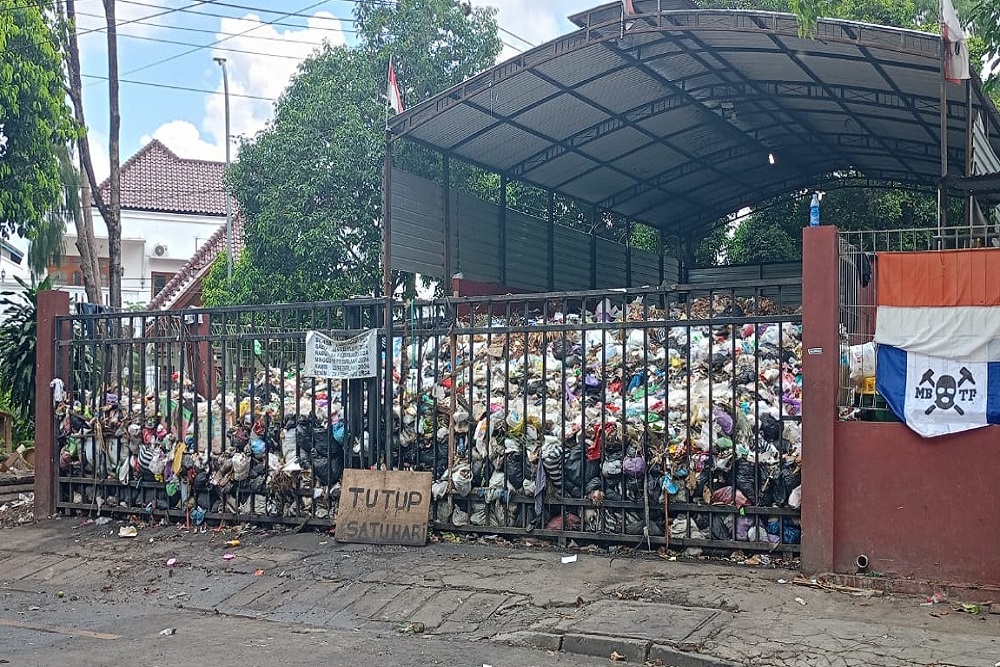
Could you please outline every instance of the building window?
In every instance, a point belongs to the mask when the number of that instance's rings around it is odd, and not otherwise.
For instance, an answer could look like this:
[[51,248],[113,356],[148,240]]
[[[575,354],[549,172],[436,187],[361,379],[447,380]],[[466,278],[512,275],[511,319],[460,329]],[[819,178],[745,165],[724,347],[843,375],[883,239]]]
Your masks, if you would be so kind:
[[73,285],[76,286],[82,286],[83,283],[81,273],[78,271],[74,271],[72,275]]
[[151,272],[151,298],[155,297],[166,285],[173,276],[175,274],[163,272]]

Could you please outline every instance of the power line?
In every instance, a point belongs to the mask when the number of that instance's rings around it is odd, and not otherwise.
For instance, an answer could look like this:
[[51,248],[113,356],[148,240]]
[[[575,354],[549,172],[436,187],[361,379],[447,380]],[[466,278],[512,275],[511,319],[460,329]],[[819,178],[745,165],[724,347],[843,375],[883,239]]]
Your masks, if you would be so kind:
[[[154,82],[124,79],[119,79],[119,83],[168,89],[188,92],[219,95],[224,95],[222,91],[175,85],[159,82]],[[241,98],[271,102],[276,102],[277,98],[270,98],[248,94],[234,93],[230,92],[230,97]],[[108,81],[108,77],[106,76],[87,74],[82,74],[83,78]]]
[[[281,14],[281,18],[294,17],[298,17],[325,20],[343,20],[336,17],[330,17],[316,16],[303,13],[309,8],[293,12],[286,12],[247,5],[224,2],[217,0],[209,0],[210,4],[214,6],[224,7],[249,11],[259,12],[267,14]],[[151,7],[157,7],[157,5],[138,1],[140,0],[118,0],[121,2],[128,4]],[[359,3],[363,0],[339,0],[345,2]],[[379,2],[382,6],[387,6],[392,3],[387,2]],[[201,12],[190,12],[193,13],[203,13]]]
[[[193,8],[206,3],[210,0],[197,0],[192,3],[179,8],[170,8],[159,6],[157,7],[163,11],[140,18],[145,19],[161,17],[173,13],[187,11]],[[102,28],[96,28],[77,33],[77,38],[89,34],[96,32],[106,31],[106,26]],[[138,22],[140,19],[137,18],[115,23],[116,29],[121,26],[127,25]]]
[[[152,27],[187,32],[218,35],[234,35],[234,33],[226,33],[219,30],[155,23],[149,23],[141,20],[137,22]],[[284,42],[298,44],[307,44],[307,42],[287,38],[257,35],[242,35],[247,39],[264,40],[278,42]],[[100,15],[81,12],[77,12],[78,15],[97,18],[104,18]],[[308,42],[309,45],[316,46],[321,46],[323,43]],[[350,33],[355,33],[358,31],[345,29],[341,32]]]
[[[125,76],[156,66],[160,65],[203,49],[210,48],[218,44],[228,40],[242,35],[265,26],[273,24],[273,21],[259,23],[240,33],[221,38],[208,44],[197,46],[188,50],[127,71],[122,75]],[[326,3],[329,0],[319,0],[298,11],[304,12]]]
[[[214,50],[226,52],[256,55],[301,61],[302,58],[294,55],[274,53],[262,53],[255,51],[225,47],[219,47]],[[119,37],[168,44],[191,47],[197,47],[200,45],[174,40],[138,35],[124,34],[120,32]],[[322,44],[298,42],[302,46],[320,47]]]
[[[240,17],[229,14],[211,12],[199,10],[183,9],[182,12],[189,15],[200,16],[204,16],[227,19],[240,19]],[[297,16],[301,15],[310,18],[329,20],[335,20],[345,23],[352,23],[357,21],[352,18],[328,17],[321,17],[313,15],[307,15],[300,11],[288,14]],[[306,27],[298,23],[281,22],[280,18],[272,21],[267,21],[267,25],[273,25],[289,27],[303,28]],[[162,7],[159,5],[146,3],[135,0],[128,0],[132,4],[153,8]],[[338,32],[341,29],[331,27],[315,26],[311,29]],[[268,11],[255,8],[250,8],[259,11]],[[210,4],[219,4],[213,2]]]
[[[522,42],[531,48],[535,48],[537,46],[535,44],[503,27],[498,25],[498,29],[502,32]],[[512,49],[516,47],[511,46]]]
[[[216,0],[210,0],[212,5],[273,14],[283,14],[279,11],[238,4],[223,2]],[[336,20],[342,23],[352,23],[357,21],[353,18],[325,17],[300,12],[284,13],[282,17],[300,17],[312,19],[331,20]],[[498,25],[498,30],[523,43],[532,48],[536,47],[534,43],[507,29]],[[229,15],[208,12],[199,10],[197,11],[184,9],[184,13],[222,18],[236,18]],[[161,6],[137,0],[120,0],[129,4],[150,7],[159,7]],[[324,28],[320,26],[314,26],[313,29],[328,30],[356,34],[360,31],[332,28]],[[271,25],[279,25],[293,27],[302,27],[298,24],[284,23],[277,21],[267,22]],[[523,53],[523,49],[504,42],[504,45]],[[363,0],[340,0],[344,2],[358,3]],[[385,6],[390,6],[391,2],[381,2]]]

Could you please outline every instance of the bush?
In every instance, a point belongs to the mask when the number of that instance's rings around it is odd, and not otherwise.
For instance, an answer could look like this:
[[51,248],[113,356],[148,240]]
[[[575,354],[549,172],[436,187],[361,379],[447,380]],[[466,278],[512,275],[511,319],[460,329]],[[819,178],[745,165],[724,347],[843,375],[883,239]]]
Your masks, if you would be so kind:
[[37,285],[29,285],[17,277],[21,290],[17,292],[7,291],[0,293],[0,308],[4,318],[0,326],[0,386],[4,390],[0,402],[6,404],[5,409],[15,415],[15,426],[19,432],[14,435],[15,442],[31,439],[33,435],[33,423],[35,411],[35,364],[37,344],[37,293],[51,288],[51,279],[47,278]]

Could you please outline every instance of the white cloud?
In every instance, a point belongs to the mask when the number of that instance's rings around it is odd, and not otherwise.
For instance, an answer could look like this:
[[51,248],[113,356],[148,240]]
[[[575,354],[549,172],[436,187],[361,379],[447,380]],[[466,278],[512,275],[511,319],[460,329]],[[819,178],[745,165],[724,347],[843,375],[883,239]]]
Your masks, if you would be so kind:
[[96,180],[100,183],[110,175],[110,165],[108,149],[108,137],[106,134],[96,131],[90,126],[87,136],[90,150],[92,164],[94,169]]
[[[308,19],[307,26],[279,31],[274,26],[266,25],[257,15],[249,14],[242,18],[222,18],[217,39],[237,35],[222,42],[212,55],[226,58],[230,92],[231,137],[251,136],[265,127],[273,112],[273,102],[246,98],[239,95],[276,99],[287,86],[301,61],[310,55],[325,39],[336,46],[345,43],[340,21],[327,12],[321,12]],[[200,128],[187,120],[173,120],[160,126],[151,134],[141,137],[143,145],[155,137],[181,157],[222,161],[225,154],[225,101],[221,69],[213,66],[218,77],[217,94],[206,96],[205,114]]]
[[[576,29],[565,17],[593,6],[593,2],[581,2],[581,0],[549,0],[545,2],[534,0],[493,0],[498,10],[497,21],[502,27],[536,46]],[[526,43],[501,30],[500,37],[505,44],[499,58],[500,62],[531,48]]]
[[[115,9],[120,45],[126,40],[125,35],[152,36],[161,32],[168,32],[162,26],[170,24],[173,18],[172,14],[163,14],[165,8],[176,8],[184,6],[180,0],[137,0],[138,3],[116,2]],[[76,4],[77,18],[77,29],[83,69],[88,72],[91,59],[100,61],[105,68],[107,39],[105,15],[102,0],[79,0]]]
[[185,120],[173,120],[158,127],[152,134],[141,137],[140,142],[143,146],[153,139],[158,139],[181,158],[220,161],[224,160],[224,147],[218,144],[209,142],[202,138],[200,131],[194,124]]
[[[258,16],[250,14],[241,19],[231,18],[222,19],[218,39],[237,34],[219,45],[223,49],[233,49],[241,52],[215,50],[213,57],[226,57],[230,92],[231,137],[252,136],[265,127],[273,112],[273,103],[269,101],[243,98],[238,95],[249,95],[271,99],[276,99],[288,85],[300,62],[314,52],[325,39],[335,46],[345,44],[341,21],[328,12],[319,12],[307,20],[307,26],[279,31],[273,26],[264,24]],[[203,129],[221,145],[224,137],[224,95],[218,94],[207,98]],[[224,91],[220,70],[217,92]]]

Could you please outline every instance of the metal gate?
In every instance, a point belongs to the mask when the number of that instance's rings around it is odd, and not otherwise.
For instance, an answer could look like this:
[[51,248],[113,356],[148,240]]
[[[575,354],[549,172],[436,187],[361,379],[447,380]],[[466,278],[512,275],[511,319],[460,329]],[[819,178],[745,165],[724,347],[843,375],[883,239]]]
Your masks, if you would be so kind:
[[[441,530],[658,544],[684,548],[798,552],[801,445],[801,281],[785,280],[729,285],[516,295],[392,303],[391,338],[386,338],[384,299],[144,313],[78,313],[57,319],[56,367],[66,392],[55,411],[58,465],[58,508],[69,511],[115,513],[152,521],[239,521],[335,526],[340,477],[345,467],[433,471],[431,520]],[[347,337],[378,328],[380,352],[375,378],[345,381],[304,376],[306,332],[317,331],[335,338]]]

